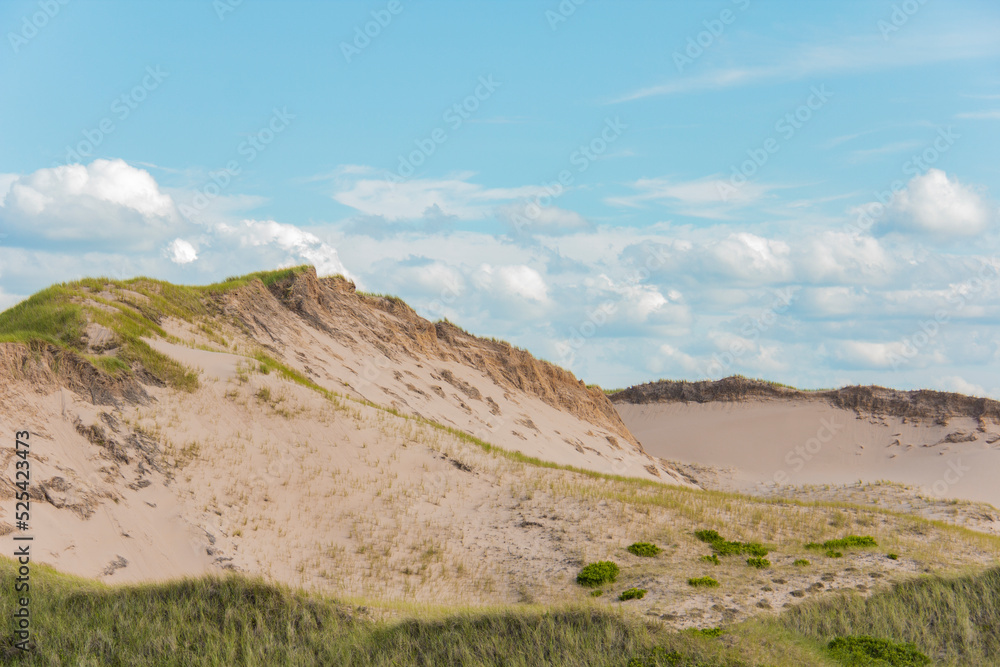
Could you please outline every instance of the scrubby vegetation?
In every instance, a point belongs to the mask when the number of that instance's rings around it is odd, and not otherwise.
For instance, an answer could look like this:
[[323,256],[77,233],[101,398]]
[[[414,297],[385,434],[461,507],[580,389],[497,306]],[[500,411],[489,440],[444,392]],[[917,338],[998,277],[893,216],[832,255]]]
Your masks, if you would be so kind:
[[662,549],[654,544],[646,542],[635,542],[626,549],[634,555],[642,557],[654,557],[661,553]]
[[771,563],[768,559],[760,557],[752,557],[746,560],[748,566],[759,569],[766,569],[771,567]]
[[805,567],[810,565],[810,561],[806,559],[796,559],[793,563],[794,566],[801,567]]
[[822,543],[811,542],[806,544],[804,548],[819,550],[830,550],[872,548],[878,546],[876,540],[869,536],[862,536],[850,535],[843,538],[828,540]]
[[577,583],[583,586],[594,587],[607,583],[612,583],[616,581],[620,572],[619,566],[613,562],[609,561],[599,561],[586,565],[579,573],[576,579]]
[[697,578],[692,578],[688,579],[688,584],[693,587],[719,587],[719,582],[713,578],[708,576],[704,576]]
[[761,544],[756,542],[737,542],[727,540],[714,530],[700,530],[695,532],[695,537],[711,546],[717,555],[725,556],[732,555],[747,555],[757,557],[763,557],[768,555],[768,549]]
[[719,565],[720,563],[718,555],[714,553],[710,555],[704,555],[700,557],[700,561],[711,563],[715,565]]
[[642,599],[646,595],[647,591],[646,589],[641,589],[634,587],[627,589],[620,594],[618,599],[621,601],[625,601],[635,599]]
[[843,664],[852,667],[880,666],[891,667],[918,667],[930,664],[930,659],[911,644],[901,644],[885,639],[881,639],[865,636],[837,637],[827,645],[831,654]]

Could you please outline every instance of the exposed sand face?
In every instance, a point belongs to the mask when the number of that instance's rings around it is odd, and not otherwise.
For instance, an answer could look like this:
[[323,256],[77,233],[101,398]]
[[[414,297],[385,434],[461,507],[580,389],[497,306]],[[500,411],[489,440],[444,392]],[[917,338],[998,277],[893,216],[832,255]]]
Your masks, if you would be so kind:
[[977,421],[970,418],[951,418],[946,425],[908,421],[898,417],[859,417],[852,411],[841,409],[819,400],[748,400],[743,402],[616,404],[617,411],[648,453],[670,460],[735,469],[732,477],[737,487],[750,492],[770,486],[836,484],[885,480],[916,486],[927,496],[982,501],[1000,507],[1000,484],[996,482],[1000,465],[1000,425],[988,424],[982,432]]

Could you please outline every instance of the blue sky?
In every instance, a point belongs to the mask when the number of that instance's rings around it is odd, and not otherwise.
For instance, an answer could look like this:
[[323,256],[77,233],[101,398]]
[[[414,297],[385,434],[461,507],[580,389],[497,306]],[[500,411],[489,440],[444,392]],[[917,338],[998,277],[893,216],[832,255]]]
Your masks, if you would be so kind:
[[621,386],[663,377],[697,379],[743,373],[810,388],[872,382],[902,388],[931,387],[999,397],[1000,235],[1000,5],[986,0],[827,3],[732,0],[713,2],[285,2],[218,0],[143,3],[38,0],[0,4],[0,306],[8,306],[49,284],[89,275],[146,275],[194,285],[235,274],[307,262],[326,274],[345,273],[366,290],[399,294],[428,319],[447,318],[479,335],[502,337],[604,386]]

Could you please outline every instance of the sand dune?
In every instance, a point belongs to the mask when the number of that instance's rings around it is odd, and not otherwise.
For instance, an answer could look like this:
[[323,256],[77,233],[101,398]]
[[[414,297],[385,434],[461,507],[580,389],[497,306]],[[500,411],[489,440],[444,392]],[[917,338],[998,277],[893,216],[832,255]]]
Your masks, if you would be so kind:
[[917,487],[922,494],[938,498],[957,498],[980,501],[1000,506],[1000,486],[996,482],[1000,467],[1000,424],[974,416],[929,416],[922,418],[869,413],[838,407],[822,396],[752,397],[727,400],[632,403],[616,397],[616,409],[648,453],[674,461],[731,469],[731,482],[738,488],[752,492],[766,487],[869,482],[888,480]]

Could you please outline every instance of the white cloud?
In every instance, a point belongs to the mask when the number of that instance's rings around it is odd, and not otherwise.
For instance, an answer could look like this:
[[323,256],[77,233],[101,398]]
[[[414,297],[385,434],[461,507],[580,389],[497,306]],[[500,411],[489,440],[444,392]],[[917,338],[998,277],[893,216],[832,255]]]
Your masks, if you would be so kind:
[[959,376],[948,376],[939,379],[939,385],[947,390],[971,396],[982,397],[991,396],[984,387],[970,382]]
[[591,226],[585,218],[576,212],[554,206],[539,206],[529,200],[499,207],[496,212],[497,216],[509,224],[516,233],[558,234],[589,229]]
[[475,279],[479,287],[491,290],[501,296],[514,296],[524,299],[541,303],[548,301],[548,286],[538,271],[526,265],[518,265],[494,267],[488,264],[482,264]]
[[894,263],[890,255],[875,238],[850,234],[845,232],[831,232],[827,231],[802,241],[802,246],[798,250],[795,261],[798,275],[805,279],[817,282],[833,281],[851,284],[856,283],[882,282],[894,270]]
[[975,188],[963,185],[939,169],[930,169],[925,173],[914,177],[890,202],[878,226],[880,230],[930,234],[942,237],[955,236],[974,236],[982,233],[996,221],[997,213],[995,205],[988,202],[985,196]]
[[715,177],[689,181],[678,181],[668,178],[646,178],[635,181],[630,186],[639,192],[631,195],[609,197],[604,201],[613,205],[635,208],[640,208],[647,203],[655,203],[667,206],[681,214],[714,219],[724,219],[729,218],[732,210],[759,202],[767,196],[776,186],[747,181],[735,186],[728,179]]
[[151,248],[161,239],[184,224],[171,197],[161,192],[156,182],[149,173],[117,160],[96,160],[88,165],[76,164],[43,169],[15,179],[6,178],[8,186],[0,212],[0,217],[13,236],[33,237],[55,241],[112,242],[120,246]]
[[366,215],[379,216],[389,220],[415,220],[426,217],[453,217],[464,220],[482,219],[492,214],[497,206],[508,202],[546,194],[542,186],[527,186],[511,188],[487,188],[468,181],[472,174],[460,174],[446,179],[414,179],[397,182],[384,178],[354,178],[368,173],[356,167],[351,170],[338,172],[335,181],[336,188],[333,199]]
[[235,240],[242,247],[277,248],[289,254],[285,264],[294,264],[305,262],[314,265],[319,276],[337,274],[352,277],[340,260],[336,248],[324,242],[316,236],[293,225],[280,223],[271,220],[261,221],[246,219],[234,225],[222,224],[217,227],[218,233],[230,241]]
[[191,243],[181,238],[177,238],[168,245],[165,252],[168,258],[173,262],[177,264],[187,264],[193,262],[198,258],[197,251]]
[[706,248],[704,267],[730,276],[758,281],[784,281],[792,277],[791,247],[783,241],[765,238],[745,232],[731,234]]
[[967,112],[956,114],[956,118],[961,119],[1000,120],[1000,110],[987,110],[989,111],[971,112]]

